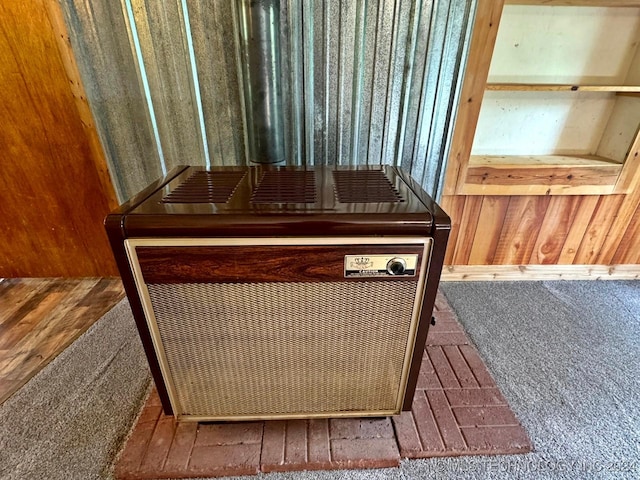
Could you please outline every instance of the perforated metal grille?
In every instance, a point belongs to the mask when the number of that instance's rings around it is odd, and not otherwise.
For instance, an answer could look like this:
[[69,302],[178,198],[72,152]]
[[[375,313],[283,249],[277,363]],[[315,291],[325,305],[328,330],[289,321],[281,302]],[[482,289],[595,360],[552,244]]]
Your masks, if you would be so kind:
[[394,203],[403,201],[402,197],[399,193],[392,185],[382,170],[338,170],[333,172],[335,191],[338,201],[342,203],[349,203],[390,202]]
[[315,172],[311,170],[307,171],[297,171],[275,170],[265,172],[258,185],[251,199],[251,203],[262,204],[287,203],[313,203],[316,201],[315,190]]
[[409,337],[416,281],[367,282],[220,284],[165,284],[147,285],[181,409],[180,414],[213,417],[266,416],[284,414],[396,410],[400,390],[405,351]]
[[238,184],[245,174],[243,171],[197,171],[162,199],[162,203],[226,203],[236,189]]

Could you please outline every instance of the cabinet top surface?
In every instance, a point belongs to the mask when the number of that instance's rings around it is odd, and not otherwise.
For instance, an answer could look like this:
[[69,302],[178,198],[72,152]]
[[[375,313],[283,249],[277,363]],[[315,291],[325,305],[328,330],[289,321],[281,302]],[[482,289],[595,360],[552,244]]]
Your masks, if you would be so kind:
[[323,234],[323,227],[327,228],[326,234],[341,232],[354,233],[361,227],[363,234],[401,234],[405,231],[429,231],[433,224],[447,224],[448,217],[408,174],[395,167],[385,166],[324,166],[306,167],[261,165],[249,167],[176,167],[167,177],[122,206],[110,216],[121,218],[118,222],[131,234],[149,229],[174,230],[186,225],[193,230],[199,224],[220,230],[221,234],[249,234],[274,227],[274,235],[279,232],[304,233],[308,229],[316,234]]
[[134,214],[266,214],[328,213],[428,213],[427,207],[418,197],[396,169],[382,166],[349,168],[337,167],[252,166],[248,167],[189,167],[161,188],[130,212]]

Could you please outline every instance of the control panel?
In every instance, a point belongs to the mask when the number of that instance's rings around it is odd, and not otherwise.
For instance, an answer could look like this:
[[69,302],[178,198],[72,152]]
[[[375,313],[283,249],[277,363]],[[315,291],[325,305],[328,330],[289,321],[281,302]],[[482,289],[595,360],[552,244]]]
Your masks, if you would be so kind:
[[373,255],[346,255],[344,273],[345,277],[378,277],[399,276],[408,277],[415,276],[418,262],[418,255]]

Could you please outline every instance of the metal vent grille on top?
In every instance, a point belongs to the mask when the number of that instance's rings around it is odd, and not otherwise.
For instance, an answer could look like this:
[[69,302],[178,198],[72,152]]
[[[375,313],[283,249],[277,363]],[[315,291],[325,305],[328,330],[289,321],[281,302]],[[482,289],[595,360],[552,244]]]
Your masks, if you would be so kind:
[[294,203],[315,203],[316,199],[315,176],[315,171],[294,171],[277,170],[265,172],[251,198],[251,202],[255,204]]
[[402,376],[412,319],[412,311],[417,285],[416,281],[374,281],[368,282],[306,282],[234,284],[148,284],[148,290],[179,405],[177,414],[210,417],[243,417],[291,414],[395,411],[402,394]]
[[333,172],[335,190],[338,201],[342,203],[371,203],[390,202],[395,203],[404,201],[402,197],[392,185],[384,173],[380,170],[338,170]]
[[243,171],[197,171],[162,199],[162,203],[226,203],[234,192],[238,184],[245,174]]

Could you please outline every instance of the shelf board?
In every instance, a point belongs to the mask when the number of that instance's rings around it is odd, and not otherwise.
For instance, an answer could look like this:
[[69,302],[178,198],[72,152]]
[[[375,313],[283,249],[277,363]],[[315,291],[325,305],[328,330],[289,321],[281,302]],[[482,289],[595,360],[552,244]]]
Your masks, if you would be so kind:
[[640,93],[640,86],[632,85],[582,85],[560,84],[528,83],[492,83],[487,83],[486,89],[494,91],[574,91],[603,92],[626,93]]
[[505,0],[505,4],[516,5],[530,5],[553,6],[571,6],[594,7],[640,7],[640,0]]
[[606,158],[596,156],[536,155],[513,156],[509,155],[472,155],[468,165],[465,181],[459,193],[469,195],[513,195],[596,194],[600,195],[612,193],[622,168],[622,164]]
[[621,163],[604,157],[593,155],[471,155],[469,163],[470,166],[484,166],[505,169],[563,167],[567,166],[576,167],[602,167],[621,166]]

